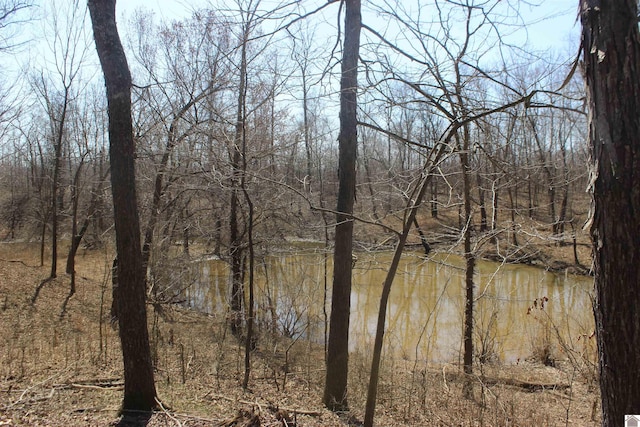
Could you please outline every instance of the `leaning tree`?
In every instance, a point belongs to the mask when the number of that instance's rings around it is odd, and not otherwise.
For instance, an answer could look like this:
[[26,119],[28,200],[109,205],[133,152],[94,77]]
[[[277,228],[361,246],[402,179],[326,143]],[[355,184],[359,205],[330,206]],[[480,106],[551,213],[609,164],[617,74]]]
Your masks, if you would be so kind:
[[88,5],[90,12],[96,47],[104,75],[108,104],[111,177],[118,262],[118,292],[117,305],[120,337],[124,364],[124,388],[123,411],[141,410],[148,411],[157,406],[157,402],[148,332],[145,300],[146,290],[140,239],[140,228],[135,187],[134,146],[131,110],[131,90],[132,80],[125,54],[117,30],[115,15],[115,0],[89,0]]

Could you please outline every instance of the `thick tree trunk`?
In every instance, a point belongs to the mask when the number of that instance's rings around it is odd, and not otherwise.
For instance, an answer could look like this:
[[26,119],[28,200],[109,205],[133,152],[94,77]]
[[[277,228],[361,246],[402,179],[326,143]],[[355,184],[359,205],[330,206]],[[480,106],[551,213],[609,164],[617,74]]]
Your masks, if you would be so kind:
[[140,229],[135,186],[134,149],[131,110],[131,76],[117,30],[115,15],[115,0],[89,0],[88,5],[91,17],[96,46],[105,79],[108,104],[112,194],[113,198],[116,240],[118,259],[118,297],[117,305],[124,369],[124,396],[122,410],[150,410],[156,407],[156,394],[149,341],[145,300],[145,279],[142,264]]
[[640,329],[638,322],[640,271],[640,171],[640,36],[637,17],[638,1],[624,0],[599,1],[595,0],[581,0],[581,18],[583,29],[584,62],[590,112],[590,139],[592,163],[591,180],[594,205],[591,232],[593,242],[595,274],[595,302],[594,307],[598,345],[603,417],[602,426],[624,426],[624,414],[640,414]]
[[323,400],[325,405],[332,410],[344,410],[348,409],[347,400],[348,351],[352,273],[353,208],[355,199],[356,176],[357,128],[356,108],[357,104],[357,71],[360,39],[361,19],[361,0],[346,0],[345,25],[345,34],[341,75],[340,123],[339,146],[339,184],[335,236],[333,290],[327,358],[326,380]]

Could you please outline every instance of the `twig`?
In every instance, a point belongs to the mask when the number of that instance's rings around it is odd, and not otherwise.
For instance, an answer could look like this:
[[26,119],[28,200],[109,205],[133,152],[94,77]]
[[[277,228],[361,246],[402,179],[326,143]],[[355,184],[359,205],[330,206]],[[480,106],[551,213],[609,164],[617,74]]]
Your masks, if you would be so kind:
[[443,384],[445,389],[448,393],[450,391],[449,387],[447,383],[446,374],[446,369],[445,371],[446,366],[444,364],[442,368]]
[[[10,403],[7,407],[11,407],[19,403],[20,403],[27,393],[39,386],[40,386],[46,383],[55,377],[61,375],[60,373],[57,373],[36,384],[30,387],[28,387],[22,392],[20,396],[17,400]],[[55,391],[55,387],[52,391],[50,398],[51,397],[54,389]]]
[[179,427],[180,427],[184,426],[182,424],[175,416],[171,415],[163,405],[161,401],[157,398],[154,399],[162,411],[163,412],[171,419],[177,423]]
[[83,380],[54,384],[54,387],[61,389],[74,387],[75,388],[86,388],[103,389],[116,388],[124,386],[124,381],[119,378],[114,378],[110,379],[105,379]]
[[67,387],[72,388],[93,389],[102,390],[119,390],[123,389],[124,384],[103,385],[103,386],[99,385],[81,384],[73,383],[68,385],[67,386]]

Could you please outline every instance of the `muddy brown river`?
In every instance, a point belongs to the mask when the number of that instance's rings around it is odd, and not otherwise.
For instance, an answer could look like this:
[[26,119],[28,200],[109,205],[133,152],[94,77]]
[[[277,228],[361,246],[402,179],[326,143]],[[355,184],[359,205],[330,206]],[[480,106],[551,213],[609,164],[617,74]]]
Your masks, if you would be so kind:
[[[595,351],[591,297],[593,282],[591,277],[552,273],[536,267],[479,261],[476,268],[475,352],[484,358],[509,363],[532,357],[548,347],[554,357],[563,358],[568,349],[577,352]],[[461,359],[464,298],[464,260],[458,256],[447,254],[435,254],[426,259],[421,254],[408,252],[404,255],[395,280],[389,302],[385,340],[385,353],[410,360],[423,359],[435,362],[456,362]],[[311,250],[292,254],[273,254],[256,261],[256,299],[258,320],[266,325],[276,324],[280,332],[292,337],[323,342],[325,334],[325,284],[330,289],[332,274],[331,256]],[[382,285],[392,256],[390,252],[358,253],[353,278],[350,347],[352,351],[371,352]],[[199,279],[194,287],[187,290],[187,298],[193,307],[208,312],[223,313],[227,310],[229,297],[227,264],[219,260],[207,260],[197,264]],[[331,301],[326,301],[327,312]]]

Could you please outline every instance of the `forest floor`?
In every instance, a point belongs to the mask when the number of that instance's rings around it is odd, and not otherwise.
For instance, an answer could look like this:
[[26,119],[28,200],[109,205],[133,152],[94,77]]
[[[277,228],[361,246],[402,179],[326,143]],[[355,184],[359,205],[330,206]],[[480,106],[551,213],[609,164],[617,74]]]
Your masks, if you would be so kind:
[[[111,254],[101,250],[80,250],[77,262],[77,293],[69,299],[65,313],[61,314],[70,283],[61,259],[58,278],[44,285],[34,304],[32,300],[36,287],[49,275],[49,267],[40,267],[37,244],[0,242],[0,426],[94,426],[98,425],[199,426],[333,426],[358,425],[363,416],[369,365],[368,354],[353,354],[350,359],[350,413],[337,415],[323,408],[321,400],[324,377],[322,349],[310,343],[274,337],[261,341],[254,354],[249,389],[244,392],[241,387],[244,357],[243,348],[226,330],[223,316],[204,315],[173,305],[155,311],[148,306],[157,387],[163,408],[150,415],[118,417],[123,385],[118,333],[109,324]],[[474,395],[472,399],[463,398],[462,386],[465,379],[459,366],[452,364],[429,364],[407,360],[386,360],[382,368],[376,422],[380,426],[594,426],[600,423],[599,394],[594,366],[573,355],[548,367],[533,359],[515,365],[495,364],[477,365],[473,378]]]

